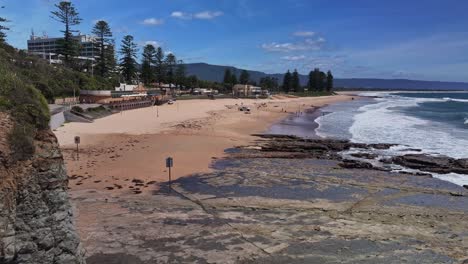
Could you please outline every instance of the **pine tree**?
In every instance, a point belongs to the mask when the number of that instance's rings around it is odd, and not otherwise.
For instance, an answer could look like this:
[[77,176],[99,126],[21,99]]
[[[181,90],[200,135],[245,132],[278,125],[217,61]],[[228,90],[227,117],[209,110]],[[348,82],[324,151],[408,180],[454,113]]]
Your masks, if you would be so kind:
[[295,69],[292,75],[291,82],[291,90],[294,92],[299,92],[300,88],[300,84],[299,75],[296,69]]
[[231,83],[234,85],[238,84],[237,75],[236,77],[235,71],[233,74],[232,72],[230,84]]
[[231,72],[229,68],[226,68],[225,71],[223,81],[224,84],[232,84],[232,76]]
[[314,91],[318,88],[315,87],[314,72],[315,71],[310,71],[308,77],[308,84],[307,82],[308,91]]
[[291,90],[292,82],[292,77],[290,71],[288,70],[284,77],[283,82],[283,92],[287,93]]
[[[174,54],[171,53],[166,56],[166,58],[164,64],[166,66],[167,72],[166,74],[168,83],[171,84],[175,82],[175,73],[174,71],[177,64],[177,62],[176,58]],[[171,86],[170,88],[172,88]]]
[[315,68],[313,74],[313,79],[315,91],[321,91],[323,86],[322,84],[321,77],[321,73],[319,68]]
[[184,62],[181,60],[180,59],[177,63],[176,69],[175,72],[175,78],[176,84],[179,88],[180,87],[185,83],[186,83],[186,68]]
[[158,47],[157,50],[156,54],[155,59],[156,60],[155,65],[156,79],[159,85],[161,85],[161,83],[165,81],[166,77],[165,64],[165,58],[164,53],[161,47]]
[[110,44],[107,46],[105,54],[105,59],[107,66],[107,71],[108,69],[107,75],[111,76],[114,72],[115,73],[117,65],[117,60],[115,50],[115,44],[113,39]]
[[324,72],[320,71],[319,71],[318,75],[319,91],[323,91],[326,87],[327,83],[327,76]]
[[327,87],[326,85],[327,92],[331,92],[333,89],[334,83],[333,85],[334,79],[334,78],[331,71],[329,70],[327,73]]
[[156,49],[153,45],[149,44],[144,47],[144,48],[142,56],[142,65],[141,74],[142,80],[145,85],[148,85],[153,82],[155,78],[154,75],[153,66],[155,65],[156,61]]
[[51,17],[65,26],[65,29],[61,31],[64,35],[64,38],[59,42],[60,46],[60,54],[64,56],[66,65],[67,64],[71,63],[73,58],[79,55],[79,44],[76,39],[73,38],[73,33],[79,31],[75,30],[72,30],[72,26],[75,26],[80,24],[82,20],[81,19],[73,4],[69,1],[62,1],[54,6],[58,9],[55,11],[51,12],[52,16]]
[[101,20],[96,23],[92,31],[96,38],[95,44],[98,52],[97,63],[97,71],[100,76],[104,77],[108,74],[111,69],[111,62],[107,60],[111,57],[114,57],[113,51],[114,49],[110,49],[110,47],[113,43],[112,37],[113,35],[109,26],[107,22]]
[[128,35],[123,38],[121,48],[119,53],[123,56],[120,60],[120,66],[122,69],[122,73],[127,84],[131,84],[134,76],[137,73],[136,58],[138,50],[137,46],[134,42],[133,36]]
[[268,76],[260,79],[260,85],[263,89],[267,89],[272,91],[277,89],[278,87],[278,82],[277,78],[269,77]]
[[[1,43],[5,42],[6,38],[6,32],[4,32],[9,30],[9,28],[4,25],[4,23],[9,22],[6,18],[0,17],[0,43]],[[5,7],[3,6],[1,7],[0,8],[2,9]]]
[[241,73],[239,81],[240,81],[240,83],[244,85],[249,83],[249,77],[250,79],[249,73],[245,70],[244,69]]
[[198,85],[198,79],[196,75],[192,75],[188,77],[188,84],[189,86],[192,90],[193,93],[193,88],[196,88]]

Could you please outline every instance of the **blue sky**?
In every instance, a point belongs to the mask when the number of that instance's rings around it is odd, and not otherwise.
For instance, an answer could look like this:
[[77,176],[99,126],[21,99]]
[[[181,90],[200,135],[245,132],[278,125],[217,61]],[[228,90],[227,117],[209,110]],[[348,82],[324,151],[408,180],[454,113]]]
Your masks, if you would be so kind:
[[[326,70],[331,69],[336,77],[347,78],[351,77],[400,78],[449,81],[468,81],[468,1],[460,0],[289,0],[73,0],[84,22],[76,28],[88,34],[96,20],[103,19],[109,22],[118,44],[124,35],[131,34],[139,44],[152,43],[162,46],[164,50],[173,52],[178,58],[188,62],[203,62],[222,65],[228,65],[271,73],[282,73],[289,69],[305,73],[316,67]],[[6,7],[1,14],[11,20],[8,43],[24,49],[32,27],[38,35],[45,31],[50,36],[60,36],[61,25],[48,17],[56,0],[0,0]]]

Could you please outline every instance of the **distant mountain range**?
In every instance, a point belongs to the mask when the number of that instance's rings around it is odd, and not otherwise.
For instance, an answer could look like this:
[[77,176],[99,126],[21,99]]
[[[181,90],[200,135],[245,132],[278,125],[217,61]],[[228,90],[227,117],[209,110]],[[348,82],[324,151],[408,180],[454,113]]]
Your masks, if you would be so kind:
[[[392,89],[415,90],[468,90],[468,83],[456,82],[423,81],[418,80],[396,79],[375,79],[353,78],[351,79],[335,79],[335,87],[351,89],[355,88],[366,89]],[[214,65],[203,63],[186,64],[187,75],[195,75],[200,79],[219,82],[222,82],[226,68],[228,68],[239,77],[242,70],[234,67],[226,66]],[[258,71],[252,71],[248,70],[251,80],[259,83],[260,79],[267,76],[277,78],[282,84],[283,74],[269,74]],[[300,80],[302,85],[307,85],[308,76],[304,75],[300,75]]]

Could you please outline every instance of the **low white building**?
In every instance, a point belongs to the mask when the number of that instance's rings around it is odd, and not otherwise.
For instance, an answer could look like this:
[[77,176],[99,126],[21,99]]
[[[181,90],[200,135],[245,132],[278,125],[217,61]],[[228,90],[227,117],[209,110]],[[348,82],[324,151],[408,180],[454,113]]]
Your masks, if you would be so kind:
[[138,89],[138,85],[131,85],[123,83],[120,83],[120,86],[115,88],[115,91],[132,91],[136,90],[137,87]]
[[251,85],[236,84],[233,88],[233,95],[236,96],[246,96],[261,95],[263,94],[262,89],[263,88]]
[[193,94],[198,95],[214,95],[218,94],[218,90],[212,89],[200,88],[196,88],[194,89],[193,90]]

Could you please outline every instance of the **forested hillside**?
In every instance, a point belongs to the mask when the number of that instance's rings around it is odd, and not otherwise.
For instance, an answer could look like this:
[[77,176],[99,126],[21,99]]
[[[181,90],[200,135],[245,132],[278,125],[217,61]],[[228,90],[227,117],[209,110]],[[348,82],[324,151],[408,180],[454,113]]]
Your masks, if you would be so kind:
[[[395,79],[371,79],[361,78],[345,79],[335,78],[334,88],[363,89],[397,89],[420,90],[468,90],[468,83],[458,82],[423,81],[419,80]],[[193,63],[189,64],[186,64],[187,74],[196,76],[200,79],[211,81],[222,82],[225,70],[228,69],[239,77],[243,70],[231,66],[213,65],[202,63]],[[258,71],[248,71],[251,80],[259,84],[261,79],[267,77],[276,78],[280,84],[283,82],[284,74],[269,74]],[[308,76],[304,75],[299,75],[301,85],[306,85],[308,81]]]

